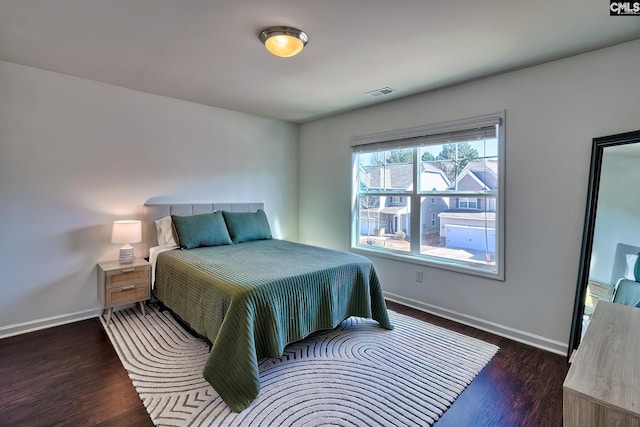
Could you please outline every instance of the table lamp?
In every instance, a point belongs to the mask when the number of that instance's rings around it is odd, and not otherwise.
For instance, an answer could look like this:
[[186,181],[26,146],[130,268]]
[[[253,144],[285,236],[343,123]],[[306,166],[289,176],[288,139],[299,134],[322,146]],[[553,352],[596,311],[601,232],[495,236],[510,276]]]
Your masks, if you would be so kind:
[[135,220],[120,220],[115,222],[114,220],[112,232],[112,243],[124,243],[124,246],[120,249],[119,258],[119,262],[122,264],[129,264],[134,262],[134,248],[129,244],[140,242],[141,240],[141,221]]

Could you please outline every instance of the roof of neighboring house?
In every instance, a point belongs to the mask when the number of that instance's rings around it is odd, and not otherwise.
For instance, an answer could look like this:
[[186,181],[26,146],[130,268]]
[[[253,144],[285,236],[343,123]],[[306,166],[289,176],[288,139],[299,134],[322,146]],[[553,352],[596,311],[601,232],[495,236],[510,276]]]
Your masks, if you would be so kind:
[[[411,188],[413,183],[413,163],[392,163],[384,166],[380,165],[364,167],[360,175],[363,182],[369,188],[401,189],[406,190]],[[421,163],[421,190],[445,190],[449,185],[449,181],[441,170],[427,163]]]
[[497,190],[497,177],[498,167],[497,160],[488,159],[469,162],[459,174],[456,182],[450,184],[449,189],[453,189],[455,188],[460,191]]
[[450,183],[443,171],[439,169],[428,163],[421,163],[420,191],[444,191],[449,187]]
[[370,188],[401,189],[406,190],[413,183],[413,163],[391,163],[384,166],[380,165],[363,167],[364,173],[360,174],[363,182]]
[[422,172],[431,172],[442,173],[442,171],[431,164],[426,162],[421,162]]

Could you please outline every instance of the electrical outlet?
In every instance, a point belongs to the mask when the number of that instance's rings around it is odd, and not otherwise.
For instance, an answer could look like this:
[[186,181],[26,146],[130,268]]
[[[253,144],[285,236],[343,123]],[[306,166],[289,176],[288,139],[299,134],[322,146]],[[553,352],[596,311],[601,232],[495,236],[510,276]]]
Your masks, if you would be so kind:
[[423,282],[423,272],[421,271],[417,271],[416,274],[416,282]]

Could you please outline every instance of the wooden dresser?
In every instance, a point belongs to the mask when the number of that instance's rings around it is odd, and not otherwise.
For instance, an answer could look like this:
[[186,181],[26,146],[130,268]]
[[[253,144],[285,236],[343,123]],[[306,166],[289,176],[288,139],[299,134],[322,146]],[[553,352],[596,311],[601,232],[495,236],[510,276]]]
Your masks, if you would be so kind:
[[565,427],[590,427],[599,426],[640,427],[640,308],[632,307],[601,301],[597,305],[589,326],[563,384],[563,422]]

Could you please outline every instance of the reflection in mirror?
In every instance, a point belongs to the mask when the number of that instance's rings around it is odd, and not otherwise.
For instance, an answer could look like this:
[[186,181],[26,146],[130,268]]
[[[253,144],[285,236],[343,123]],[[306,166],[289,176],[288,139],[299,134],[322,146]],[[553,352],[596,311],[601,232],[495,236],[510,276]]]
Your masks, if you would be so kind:
[[594,139],[582,252],[569,350],[569,355],[577,347],[588,326],[591,316],[599,301],[605,301],[640,307],[640,263],[638,259],[640,246],[640,131]]
[[[585,300],[585,314],[584,319],[587,324],[590,316],[598,301],[603,300],[634,305],[640,303],[640,283],[636,282],[635,268],[640,250],[640,156],[640,143],[622,146],[606,147],[603,151],[598,201],[589,272],[587,294]],[[583,324],[583,336],[587,325]],[[624,280],[630,283],[620,283]]]

